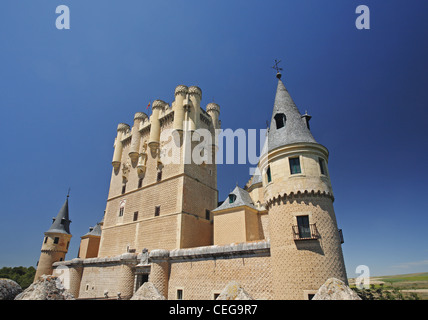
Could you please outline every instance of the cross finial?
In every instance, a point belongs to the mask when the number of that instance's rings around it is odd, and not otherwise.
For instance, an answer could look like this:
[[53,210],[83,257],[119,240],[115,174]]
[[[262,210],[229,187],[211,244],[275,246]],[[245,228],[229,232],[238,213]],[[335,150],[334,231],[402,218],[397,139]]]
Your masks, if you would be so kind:
[[279,60],[275,59],[275,64],[272,68],[276,70],[277,72],[277,78],[280,79],[281,77],[281,73],[280,71],[284,70],[277,65],[281,62],[281,60],[277,61]]

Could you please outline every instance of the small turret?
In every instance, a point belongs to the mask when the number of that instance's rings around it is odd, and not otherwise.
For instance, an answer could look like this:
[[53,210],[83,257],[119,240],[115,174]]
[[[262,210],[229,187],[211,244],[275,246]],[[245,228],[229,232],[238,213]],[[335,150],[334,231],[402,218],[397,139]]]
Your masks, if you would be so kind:
[[132,135],[130,148],[129,155],[129,156],[133,162],[137,160],[139,156],[139,148],[141,137],[141,135],[139,131],[141,122],[144,122],[148,117],[145,113],[141,112],[137,112],[134,117],[134,124],[132,128],[131,135]]
[[154,148],[159,146],[160,142],[160,123],[159,119],[160,111],[164,109],[167,104],[167,103],[161,100],[155,100],[153,103],[152,110],[152,114],[150,118],[151,127],[150,130],[150,137],[149,142],[148,144],[150,148]]
[[196,86],[192,86],[190,87],[189,88],[189,98],[190,102],[189,115],[188,119],[190,122],[188,130],[193,131],[197,128],[199,128],[200,109],[200,105],[202,97],[202,92],[200,88]]
[[44,233],[45,237],[42,245],[40,258],[37,267],[37,269],[34,281],[44,274],[51,275],[53,271],[52,264],[58,261],[63,261],[68,250],[71,236],[69,227],[71,222],[69,219],[68,194],[65,202],[55,218],[53,218],[53,222],[50,228]]
[[122,153],[123,148],[122,141],[123,136],[130,130],[130,126],[129,125],[124,123],[120,123],[117,128],[117,136],[115,141],[114,152],[112,163],[112,164],[115,170],[119,168],[121,163]]
[[211,117],[214,129],[220,129],[220,123],[219,119],[220,111],[220,106],[217,104],[213,102],[211,103],[210,103],[206,106],[206,110],[207,112],[210,116]]
[[184,112],[184,100],[185,100],[188,93],[188,87],[184,85],[180,85],[176,87],[175,92],[175,101],[173,109],[174,111],[174,119],[173,128],[177,130],[183,130]]

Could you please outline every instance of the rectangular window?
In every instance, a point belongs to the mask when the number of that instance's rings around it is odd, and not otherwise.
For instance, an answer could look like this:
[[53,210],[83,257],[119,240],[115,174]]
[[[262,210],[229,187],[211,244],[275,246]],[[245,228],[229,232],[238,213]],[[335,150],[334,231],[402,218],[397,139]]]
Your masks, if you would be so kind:
[[48,237],[45,237],[44,242],[45,243],[47,243]]
[[301,173],[300,161],[299,157],[294,157],[296,158],[289,158],[290,170],[291,174],[297,174]]
[[55,237],[54,240],[54,244],[58,244],[59,240],[59,237]]
[[121,207],[119,211],[119,217],[123,216],[124,212],[124,207]]
[[137,221],[138,217],[138,211],[136,211],[135,213],[134,211],[133,221]]
[[123,184],[122,188],[122,192],[120,193],[124,194],[126,191],[126,184]]
[[155,209],[155,216],[159,216],[160,214],[160,206],[156,206]]
[[177,300],[183,300],[183,290],[181,289],[177,289]]
[[326,170],[325,163],[324,159],[320,158],[319,159],[319,163],[321,174],[326,175]]
[[141,188],[143,183],[143,178],[140,178],[138,184],[138,188]]
[[311,238],[311,233],[309,223],[309,216],[297,216],[297,221],[299,236],[301,238]]
[[206,220],[210,220],[210,210],[206,209],[205,214],[205,216]]
[[158,171],[157,176],[157,182],[161,181],[162,177],[162,171]]

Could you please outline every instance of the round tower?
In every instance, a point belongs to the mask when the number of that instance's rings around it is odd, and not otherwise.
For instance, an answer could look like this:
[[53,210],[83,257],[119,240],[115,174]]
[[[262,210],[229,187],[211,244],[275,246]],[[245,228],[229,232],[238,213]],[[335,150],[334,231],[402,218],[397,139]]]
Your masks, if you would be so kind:
[[35,276],[34,281],[37,281],[39,277],[45,274],[50,276],[53,272],[52,264],[55,262],[63,261],[67,252],[72,235],[70,233],[69,226],[71,222],[69,219],[68,204],[68,195],[66,200],[55,219],[53,217],[53,222],[49,230],[44,233],[45,236],[43,242]]
[[269,212],[269,227],[274,299],[309,299],[327,279],[334,277],[348,283],[341,246],[341,241],[333,205],[334,198],[327,167],[329,151],[315,141],[309,129],[307,117],[301,115],[278,75],[278,83],[271,123],[268,134],[267,151],[260,159],[259,166],[263,176],[264,196]]

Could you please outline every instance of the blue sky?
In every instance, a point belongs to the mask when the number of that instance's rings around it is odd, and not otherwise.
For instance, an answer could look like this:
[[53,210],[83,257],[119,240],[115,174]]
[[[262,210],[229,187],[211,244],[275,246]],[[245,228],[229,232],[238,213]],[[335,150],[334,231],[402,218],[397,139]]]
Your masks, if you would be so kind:
[[[252,0],[182,1],[83,1],[7,0],[0,3],[0,105],[1,109],[0,132],[2,138],[0,176],[0,195],[2,203],[0,226],[0,266],[35,266],[39,256],[43,235],[65,200],[67,190],[71,186],[70,209],[72,239],[67,259],[76,258],[81,235],[103,217],[111,172],[112,147],[118,122],[132,123],[135,112],[144,111],[149,100],[160,99],[171,102],[177,84],[198,85],[203,91],[203,106],[214,100],[221,106],[222,128],[264,129],[271,116],[276,86],[275,70],[271,69],[274,59],[281,59],[284,82],[300,110],[312,114],[311,129],[314,137],[330,151],[329,167],[335,198],[335,209],[339,226],[344,232],[343,252],[349,277],[354,277],[357,265],[368,265],[372,275],[381,275],[428,271],[427,159],[428,43],[428,3],[424,1],[343,1],[339,0],[259,1]],[[242,187],[249,178],[249,165],[220,165],[218,175],[219,199],[223,200],[238,181]],[[62,4],[70,6],[71,30],[56,30],[55,7]],[[357,30],[355,8],[362,4],[369,5],[371,30]]]

